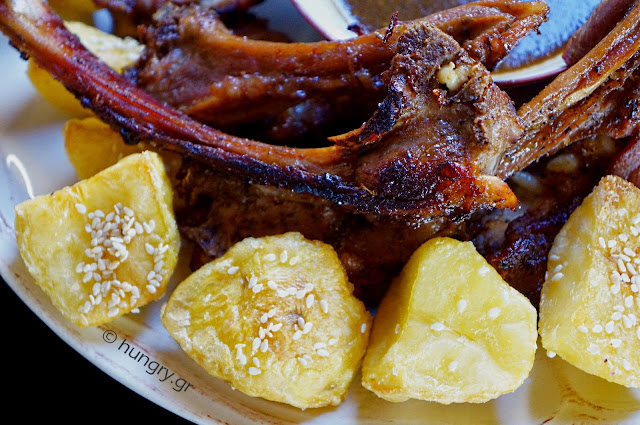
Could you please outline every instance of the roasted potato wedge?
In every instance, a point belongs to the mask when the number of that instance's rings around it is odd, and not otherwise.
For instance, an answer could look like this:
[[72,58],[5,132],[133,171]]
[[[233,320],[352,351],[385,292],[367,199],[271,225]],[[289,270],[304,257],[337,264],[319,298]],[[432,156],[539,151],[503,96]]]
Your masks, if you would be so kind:
[[224,255],[199,269],[176,288],[163,310],[162,321],[169,333],[192,358],[212,375],[228,382],[243,393],[304,408],[311,408],[339,404],[344,398],[359,367],[367,345],[371,319],[362,302],[356,299],[343,267],[331,245],[308,240],[298,233],[259,238],[248,238],[236,244]]
[[[136,61],[142,53],[144,47],[132,38],[122,38],[103,32],[90,25],[74,21],[66,21],[65,26],[76,35],[87,49],[100,58],[113,69],[119,72]],[[84,108],[78,100],[60,83],[52,77],[49,73],[38,66],[33,60],[28,60],[27,75],[38,92],[48,101],[56,107],[69,115],[80,118],[94,115],[89,109]]]
[[63,128],[63,134],[67,156],[74,168],[79,179],[86,179],[115,164],[126,156],[143,151],[143,147],[139,145],[126,145],[121,136],[108,125],[97,118],[91,117],[84,119],[72,119],[66,122]]
[[509,286],[475,249],[471,242],[461,242],[448,238],[435,238],[422,245],[413,255],[399,276],[392,284],[376,314],[370,343],[362,366],[362,385],[380,397],[393,402],[415,399],[427,400],[447,404],[457,402],[484,402],[517,389],[525,380],[533,365],[537,342],[536,311],[527,298]]
[[606,176],[572,214],[555,239],[549,255],[547,279],[544,283],[541,296],[539,330],[543,347],[555,353],[574,366],[612,382],[635,388],[640,388],[640,322],[640,274],[640,189],[620,177]]
[[102,324],[159,298],[163,293],[177,262],[180,240],[172,208],[172,191],[161,158],[153,152],[143,152],[126,157],[115,165],[70,187],[26,201],[16,206],[16,238],[20,253],[31,275],[65,317],[82,327]]

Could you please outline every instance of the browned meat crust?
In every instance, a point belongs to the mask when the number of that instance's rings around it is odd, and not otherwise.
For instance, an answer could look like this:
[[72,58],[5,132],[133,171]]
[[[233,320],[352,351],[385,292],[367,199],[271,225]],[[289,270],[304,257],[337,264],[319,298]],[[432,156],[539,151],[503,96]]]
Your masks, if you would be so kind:
[[[147,141],[158,148],[171,150],[197,159],[219,169],[228,170],[248,181],[291,189],[295,192],[314,194],[359,212],[405,216],[419,216],[426,220],[443,214],[462,216],[477,208],[498,206],[511,207],[515,200],[505,184],[485,173],[494,161],[491,156],[484,156],[479,146],[486,146],[492,154],[515,141],[498,137],[510,133],[485,127],[482,122],[492,122],[494,113],[501,122],[510,122],[517,128],[517,120],[512,105],[503,98],[483,98],[496,90],[479,62],[471,68],[468,82],[458,91],[447,93],[432,90],[439,84],[432,79],[419,84],[411,84],[410,72],[432,77],[440,66],[468,55],[451,37],[428,25],[405,26],[402,33],[396,28],[398,45],[420,47],[406,54],[429,58],[428,51],[441,51],[447,54],[437,62],[415,63],[411,68],[394,67],[389,73],[399,86],[406,83],[415,93],[403,104],[402,114],[390,119],[397,124],[371,147],[361,151],[337,145],[326,148],[298,149],[269,145],[228,135],[197,122],[171,108],[129,83],[87,51],[64,27],[60,19],[41,2],[32,3],[23,9],[18,2],[0,3],[0,26],[18,47],[61,80],[104,120],[120,130],[129,142]],[[464,139],[456,115],[446,116],[441,105],[458,105],[466,112],[465,119],[475,124],[473,138]],[[407,135],[420,133],[419,123],[430,118],[438,126],[420,135],[432,138],[406,140],[396,147],[391,141],[402,132]],[[429,158],[444,142],[453,156],[449,159],[440,154]],[[395,120],[400,116],[413,119],[402,122]]]
[[569,67],[573,65],[585,56],[601,40],[615,27],[617,23],[623,19],[633,4],[635,0],[605,0],[600,2],[591,15],[586,23],[574,33],[567,43],[563,54],[563,58]]
[[383,30],[345,42],[297,43],[278,43],[249,40],[232,33],[218,20],[214,12],[196,7],[184,8],[167,7],[157,15],[154,25],[145,28],[141,35],[147,50],[143,60],[129,74],[141,88],[198,120],[228,132],[267,141],[309,146],[309,139],[326,143],[326,136],[352,129],[368,118],[384,95],[386,79],[384,74],[389,69],[398,37],[410,26],[423,22],[432,23],[452,35],[470,54],[492,68],[519,39],[535,29],[545,19],[547,8],[543,3],[527,3],[484,1],[445,11],[411,23],[397,23],[388,38]]
[[623,121],[630,123],[626,130],[631,131],[638,123],[639,117],[624,99],[628,93],[637,91],[638,80],[630,77],[636,75],[640,62],[640,2],[636,0],[624,19],[583,58],[549,84],[532,100],[519,108],[518,113],[522,118],[526,129],[525,138],[505,156],[499,168],[498,175],[505,178],[522,169],[543,156],[555,153],[564,147],[589,135],[605,131],[613,124],[616,132],[612,137],[621,137],[620,129],[616,122]]

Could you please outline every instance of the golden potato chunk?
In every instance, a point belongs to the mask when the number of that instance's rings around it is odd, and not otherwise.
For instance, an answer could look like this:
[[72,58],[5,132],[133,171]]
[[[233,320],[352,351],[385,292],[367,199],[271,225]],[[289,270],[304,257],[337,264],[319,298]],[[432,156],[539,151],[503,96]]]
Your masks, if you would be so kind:
[[[145,48],[132,38],[121,38],[101,31],[96,28],[81,22],[69,21],[64,23],[69,31],[75,34],[86,48],[101,59],[112,68],[120,73],[124,68],[136,62]],[[94,114],[88,109],[84,108],[81,104],[61,83],[56,80],[45,70],[39,67],[33,60],[29,60],[27,74],[30,80],[38,92],[53,105],[64,112],[75,117],[88,117]]]
[[159,298],[163,293],[177,262],[180,240],[172,208],[172,192],[162,161],[156,153],[144,152],[128,157],[91,178],[47,195],[40,196],[16,205],[16,237],[20,253],[31,275],[65,317],[82,327],[104,323]]
[[283,235],[260,238],[248,238],[236,244],[223,256],[202,267],[178,286],[163,310],[162,322],[172,336],[192,358],[212,375],[228,382],[243,393],[304,408],[338,405],[344,398],[366,350],[371,319],[363,304],[353,296],[353,289],[335,252],[330,245],[305,239],[300,233],[288,233]]
[[126,156],[143,151],[143,147],[139,145],[126,145],[121,136],[108,125],[97,118],[91,117],[84,119],[74,119],[67,121],[63,127],[63,134],[67,156],[74,168],[79,179],[86,179],[115,164]]
[[448,238],[435,238],[422,245],[412,256],[400,275],[392,284],[376,313],[369,347],[365,356],[362,369],[362,385],[387,401],[398,402],[413,398],[447,404],[457,402],[484,402],[517,389],[525,380],[533,365],[537,341],[536,311],[527,298],[509,286],[475,249],[471,242],[461,242]]
[[612,382],[631,387],[640,387],[640,302],[640,255],[640,189],[622,178],[609,176],[603,178],[594,190],[572,214],[555,239],[549,254],[547,276],[541,296],[539,330],[543,347],[555,353],[574,366]]

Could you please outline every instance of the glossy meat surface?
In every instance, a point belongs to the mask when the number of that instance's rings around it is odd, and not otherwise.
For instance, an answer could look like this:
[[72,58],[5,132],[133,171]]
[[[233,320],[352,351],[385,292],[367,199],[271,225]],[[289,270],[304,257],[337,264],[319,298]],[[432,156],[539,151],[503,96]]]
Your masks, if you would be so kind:
[[198,120],[228,132],[291,145],[308,146],[313,142],[322,144],[322,137],[351,129],[368,118],[384,95],[386,78],[397,39],[409,27],[428,22],[453,36],[470,54],[490,68],[496,65],[521,38],[533,31],[545,19],[547,8],[543,3],[520,3],[505,1],[483,1],[431,15],[414,22],[396,23],[387,38],[385,29],[344,42],[293,43],[278,43],[247,39],[229,31],[214,12],[196,7],[180,8],[168,6],[155,16],[155,22],[142,30],[143,41],[147,48],[144,58],[130,74],[141,88]]

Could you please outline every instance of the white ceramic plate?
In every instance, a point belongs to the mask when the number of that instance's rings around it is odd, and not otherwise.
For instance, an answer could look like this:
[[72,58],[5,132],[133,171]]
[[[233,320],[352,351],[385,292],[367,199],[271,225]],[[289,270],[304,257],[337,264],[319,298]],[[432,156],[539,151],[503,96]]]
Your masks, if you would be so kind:
[[[328,39],[333,40],[345,40],[355,37],[356,33],[347,28],[358,20],[352,15],[342,0],[292,0],[296,7],[309,23]],[[492,75],[495,82],[502,85],[520,85],[551,77],[566,69],[566,65],[560,53],[526,67],[515,70],[494,71]]]
[[[245,396],[223,382],[209,376],[183,353],[162,327],[159,318],[160,307],[166,298],[143,308],[140,314],[120,318],[107,325],[82,330],[64,320],[45,295],[32,281],[18,253],[15,241],[13,208],[18,203],[30,197],[48,193],[75,182],[75,174],[64,153],[61,127],[68,117],[58,112],[38,96],[25,76],[26,64],[8,44],[6,37],[0,36],[0,94],[0,197],[0,274],[30,309],[70,346],[107,374],[144,397],[188,420],[199,423],[262,424],[298,424],[528,424],[603,423],[640,424],[640,393],[582,373],[558,358],[550,359],[540,350],[532,374],[520,389],[487,404],[460,404],[447,406],[417,401],[395,404],[382,401],[363,388],[356,379],[346,401],[337,408],[300,410],[284,405]],[[299,38],[312,39],[318,35],[308,27],[286,0],[270,0],[260,12],[274,16],[274,23],[280,23]],[[155,372],[130,356],[141,350],[154,363]],[[169,292],[188,272],[183,261],[179,266]],[[160,366],[173,373],[169,379],[162,381],[166,374]]]

